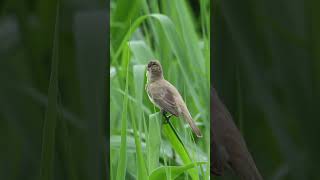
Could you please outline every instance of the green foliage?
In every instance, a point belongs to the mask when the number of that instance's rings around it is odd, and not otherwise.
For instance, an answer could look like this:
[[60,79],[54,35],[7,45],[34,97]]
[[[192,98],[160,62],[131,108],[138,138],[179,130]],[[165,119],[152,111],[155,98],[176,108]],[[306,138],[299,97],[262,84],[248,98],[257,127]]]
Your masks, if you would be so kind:
[[59,5],[57,5],[56,21],[55,26],[53,49],[52,58],[51,72],[48,93],[48,104],[45,117],[43,129],[42,148],[41,158],[40,171],[40,179],[46,179],[48,180],[53,179],[54,154],[55,144],[55,137],[56,123],[58,115],[58,66],[59,56],[58,51],[59,47],[58,42],[59,36],[58,38],[59,32]]
[[161,141],[161,119],[159,119],[159,117],[158,113],[154,114],[149,115],[149,130],[147,142],[148,146],[148,163],[149,169],[148,167],[149,172],[151,172],[156,168],[159,166],[160,151]]
[[[107,21],[106,3],[75,1],[63,1],[51,0],[47,1],[37,0],[28,1],[4,0],[0,3],[0,129],[0,142],[3,149],[0,153],[0,179],[11,180],[21,179],[28,180],[44,180],[55,179],[68,180],[107,179],[107,172],[108,168],[106,164],[108,157],[106,145],[109,135],[107,131],[107,96],[109,92],[107,88],[107,54],[108,50],[107,41],[108,31],[106,26]],[[57,15],[57,5],[59,10]]]
[[[126,167],[127,159],[127,136],[126,132],[127,128],[127,122],[126,120],[128,112],[128,86],[129,82],[128,69],[128,62],[126,68],[127,69],[126,78],[127,78],[126,82],[125,89],[124,101],[122,110],[123,110],[121,118],[121,137],[120,156],[117,171],[117,180],[124,180],[125,178]],[[127,49],[127,54],[129,53]]]
[[[127,159],[126,169],[125,178],[148,179],[156,177],[169,177],[174,178],[181,174],[192,179],[209,179],[210,129],[209,109],[210,105],[210,77],[209,26],[207,22],[210,15],[209,1],[203,1],[201,16],[195,16],[188,2],[184,0],[174,1],[154,1],[150,2],[142,0],[133,3],[129,6],[121,1],[112,1],[111,12],[111,35],[111,64],[110,68],[111,76],[110,108],[111,148],[110,155],[111,159],[112,179],[119,178],[113,171],[119,171],[119,160]],[[193,135],[183,120],[173,117],[171,120],[177,134],[167,125],[163,125],[161,115],[157,114],[158,109],[149,101],[144,88],[146,82],[145,73],[146,64],[152,59],[158,59],[163,66],[165,78],[174,84],[183,96],[191,113],[204,135],[202,139],[194,139]],[[130,140],[127,145],[128,151],[119,150],[120,140]],[[206,161],[206,165],[199,167],[193,162]],[[124,103],[127,98],[128,113],[123,112]],[[125,124],[129,124],[126,131],[122,130]],[[180,143],[177,138],[181,138],[185,146]],[[120,149],[125,146],[120,144]],[[202,24],[196,22],[202,20]],[[126,85],[128,85],[128,91],[126,91]],[[133,16],[126,16],[133,13]],[[131,52],[128,57],[128,50]],[[121,131],[121,138],[118,136]],[[125,123],[123,117],[126,117]]]
[[[259,1],[246,0],[240,1],[234,0],[226,1],[220,0],[215,2],[215,9],[213,13],[214,41],[212,46],[214,51],[213,57],[214,77],[213,84],[233,116],[236,123],[241,129],[250,151],[255,159],[258,168],[265,179],[302,180],[315,180],[320,178],[318,171],[319,151],[318,134],[320,125],[318,112],[320,92],[319,59],[319,46],[320,14],[317,8],[320,2],[315,0],[297,1],[283,0],[279,1],[273,0],[269,1],[265,0]],[[231,174],[230,177],[220,178],[218,179],[236,179]]]
[[187,170],[196,166],[200,164],[206,164],[204,163],[192,163],[182,166],[163,166],[158,168],[152,172],[150,176],[150,180],[160,180],[167,179],[166,171],[169,170],[171,174],[172,179],[176,179],[179,175],[183,173]]
[[[170,122],[163,124],[163,131],[165,136],[169,141],[173,148],[175,150],[182,160],[184,164],[188,164],[192,162],[190,155],[189,156],[188,151],[184,145],[182,141],[177,133],[175,129]],[[194,169],[189,169],[188,172],[192,178],[192,179],[197,180],[199,179],[197,173],[198,172]],[[161,116],[161,114],[158,115]]]

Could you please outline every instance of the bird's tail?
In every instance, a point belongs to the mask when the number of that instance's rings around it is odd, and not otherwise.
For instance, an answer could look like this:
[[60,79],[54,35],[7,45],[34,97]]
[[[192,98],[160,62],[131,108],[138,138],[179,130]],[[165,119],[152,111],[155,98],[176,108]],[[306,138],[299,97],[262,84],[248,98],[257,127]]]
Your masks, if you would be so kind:
[[184,112],[183,114],[182,112],[183,118],[183,120],[184,118],[186,122],[187,121],[190,126],[192,130],[196,135],[196,136],[200,138],[201,136],[202,138],[202,134],[200,130],[196,125],[191,116],[189,112]]
[[237,160],[232,162],[231,165],[234,170],[238,176],[240,176],[241,179],[246,180],[263,180],[263,178],[259,172],[255,164],[251,155],[247,149],[244,149],[244,153],[242,153],[241,157],[239,156]]

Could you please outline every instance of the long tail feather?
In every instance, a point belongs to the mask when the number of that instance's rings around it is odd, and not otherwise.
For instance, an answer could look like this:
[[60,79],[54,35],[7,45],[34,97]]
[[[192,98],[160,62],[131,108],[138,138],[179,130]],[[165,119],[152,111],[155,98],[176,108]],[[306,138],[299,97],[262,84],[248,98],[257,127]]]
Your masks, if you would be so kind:
[[183,115],[183,119],[184,117],[185,121],[187,121],[190,126],[192,130],[196,135],[196,136],[200,138],[201,136],[202,138],[202,134],[200,130],[196,125],[191,116],[188,112],[184,112]]

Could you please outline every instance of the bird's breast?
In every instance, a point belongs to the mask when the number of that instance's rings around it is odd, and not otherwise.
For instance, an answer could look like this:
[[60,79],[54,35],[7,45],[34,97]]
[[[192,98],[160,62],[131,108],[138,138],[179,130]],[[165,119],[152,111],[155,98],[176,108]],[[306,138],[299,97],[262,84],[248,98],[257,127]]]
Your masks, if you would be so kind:
[[147,94],[149,99],[152,103],[158,107],[159,107],[157,103],[154,102],[152,95],[150,92],[150,87],[151,89],[150,84],[147,84],[146,87]]
[[148,94],[147,92],[149,100],[154,104],[156,103],[154,102],[152,97],[150,95],[148,90]]

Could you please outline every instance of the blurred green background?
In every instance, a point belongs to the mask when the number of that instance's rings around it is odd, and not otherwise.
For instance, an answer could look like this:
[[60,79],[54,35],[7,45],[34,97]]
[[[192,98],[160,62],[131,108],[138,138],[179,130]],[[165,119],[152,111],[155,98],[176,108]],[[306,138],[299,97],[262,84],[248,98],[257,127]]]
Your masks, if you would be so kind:
[[29,0],[25,1],[13,0],[1,0],[0,5],[0,146],[0,180],[22,179],[26,180],[61,179],[75,180],[86,179],[106,179],[107,173],[107,150],[106,145],[108,140],[107,106],[108,87],[107,89],[108,75],[107,60],[109,51],[108,42],[109,37],[108,30],[108,10],[109,2],[102,0],[95,1],[73,0],[60,2],[57,9],[58,0]]
[[[241,130],[258,168],[265,179],[276,180],[315,180],[320,179],[319,170],[319,154],[320,150],[319,139],[319,130],[320,120],[319,116],[320,78],[320,20],[319,1],[309,0],[304,1],[298,0],[244,0],[240,1],[236,0],[221,1],[217,0],[213,5],[213,51],[213,83],[225,103],[231,112],[235,122]],[[236,179],[233,175],[217,179]]]

